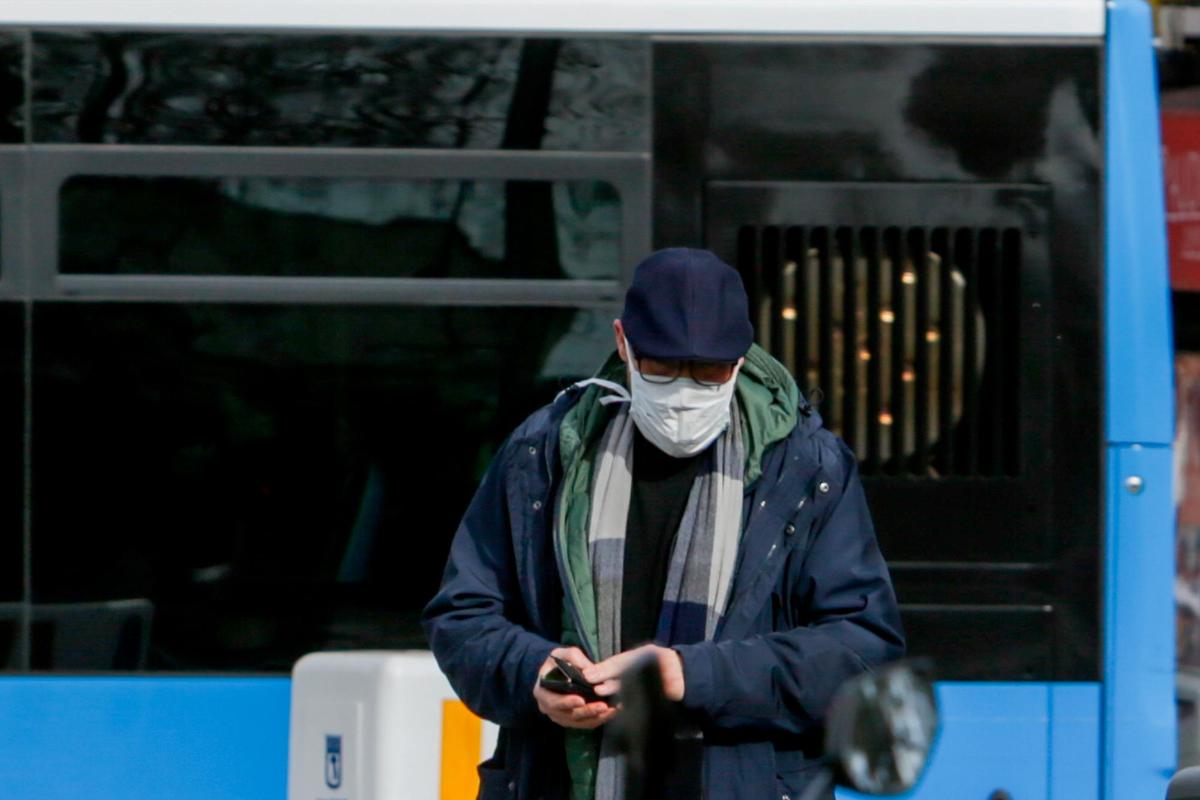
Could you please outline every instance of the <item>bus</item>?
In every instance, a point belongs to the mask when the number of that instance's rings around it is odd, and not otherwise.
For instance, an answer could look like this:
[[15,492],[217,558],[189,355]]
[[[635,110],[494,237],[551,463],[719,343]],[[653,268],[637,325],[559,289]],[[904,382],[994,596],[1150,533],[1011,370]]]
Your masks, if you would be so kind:
[[0,8],[0,665],[0,780],[7,798],[281,798],[285,795],[290,668],[305,652],[425,648],[416,615],[436,587],[452,532],[489,458],[521,418],[603,362],[631,268],[653,247],[708,246],[740,270],[751,298],[757,341],[787,365],[828,424],[855,449],[913,654],[935,662],[944,728],[916,798],[1161,798],[1175,761],[1171,333],[1151,13],[1141,0],[684,0],[210,1],[205,3],[43,1]]

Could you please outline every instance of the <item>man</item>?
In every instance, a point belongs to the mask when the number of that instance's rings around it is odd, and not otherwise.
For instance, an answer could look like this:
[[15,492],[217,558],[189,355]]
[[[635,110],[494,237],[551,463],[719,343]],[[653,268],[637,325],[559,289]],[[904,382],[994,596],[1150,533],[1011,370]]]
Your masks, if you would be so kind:
[[[495,457],[455,536],[440,592],[423,612],[431,648],[457,693],[472,710],[502,727],[495,757],[480,766],[482,800],[620,800],[622,771],[608,723],[622,711],[604,701],[617,691],[622,670],[648,652],[659,660],[665,692],[688,720],[695,759],[677,767],[672,780],[686,796],[699,781],[708,800],[759,800],[800,796],[815,768],[825,707],[843,679],[903,654],[903,637],[889,574],[879,553],[852,452],[826,429],[783,366],[753,344],[746,294],[738,273],[707,251],[677,248],[655,252],[638,266],[615,330],[616,352],[593,379],[575,385],[522,423]],[[545,690],[538,680],[555,666],[551,655],[572,662],[602,697],[598,703]]]

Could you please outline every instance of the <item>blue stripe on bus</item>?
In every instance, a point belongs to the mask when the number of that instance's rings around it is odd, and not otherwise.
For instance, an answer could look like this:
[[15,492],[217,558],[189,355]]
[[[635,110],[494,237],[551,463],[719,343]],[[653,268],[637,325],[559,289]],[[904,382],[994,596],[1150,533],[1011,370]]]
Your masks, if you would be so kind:
[[9,800],[282,800],[286,797],[290,680],[285,677],[251,678],[213,677],[35,677],[0,677],[0,795]]
[[1101,688],[1099,684],[1065,683],[1050,685],[1050,743],[1049,764],[1050,800],[1074,800],[1078,798],[1099,798],[1101,777],[1100,757],[1101,735],[1100,725],[1101,707]]
[[[1175,760],[1176,728],[1174,705],[1174,524],[1172,443],[1174,424],[1173,370],[1161,150],[1150,8],[1140,0],[1115,0],[1109,3],[1106,60],[1105,326],[1106,380],[1106,520],[1104,586],[1104,668],[1102,778],[1104,800],[1162,797]],[[1136,477],[1143,485],[1132,492],[1126,482]],[[1069,462],[1069,452],[1057,456]]]
[[[1175,766],[1176,748],[1174,626],[1174,512],[1172,487],[1173,461],[1170,447],[1110,446],[1107,455],[1107,533],[1105,581],[1103,746],[1104,800],[1165,797],[1166,784]],[[1140,480],[1140,489],[1131,492],[1128,481],[1133,478]]]
[[1106,441],[1165,445],[1172,441],[1174,426],[1173,363],[1171,353],[1171,321],[1158,101],[1149,7],[1141,0],[1117,0],[1109,5],[1106,75],[1105,273]]
[[[290,681],[286,678],[66,677],[0,677],[0,780],[6,800],[273,800],[285,800]],[[1005,789],[1014,797],[1072,800],[1097,797],[1100,685],[1092,684],[1002,683],[940,683],[937,688],[944,724],[927,774],[912,797],[918,800],[959,800]],[[851,792],[838,792],[843,800],[859,797]]]

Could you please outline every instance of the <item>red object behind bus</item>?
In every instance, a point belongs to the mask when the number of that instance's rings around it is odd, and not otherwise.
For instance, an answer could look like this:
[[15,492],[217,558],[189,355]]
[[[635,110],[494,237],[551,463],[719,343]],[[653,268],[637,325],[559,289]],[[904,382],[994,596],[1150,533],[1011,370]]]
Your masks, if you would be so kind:
[[1162,113],[1162,130],[1171,284],[1174,290],[1200,291],[1200,111],[1167,109]]

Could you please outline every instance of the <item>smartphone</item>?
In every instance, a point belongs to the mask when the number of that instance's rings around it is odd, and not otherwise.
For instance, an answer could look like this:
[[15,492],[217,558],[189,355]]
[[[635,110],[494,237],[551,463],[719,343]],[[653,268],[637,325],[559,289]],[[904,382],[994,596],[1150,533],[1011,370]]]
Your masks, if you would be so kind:
[[587,703],[602,702],[612,706],[612,698],[602,697],[595,693],[594,686],[585,679],[580,671],[569,662],[556,656],[551,656],[557,666],[541,677],[540,685],[547,690],[560,694],[575,694],[581,696]]

